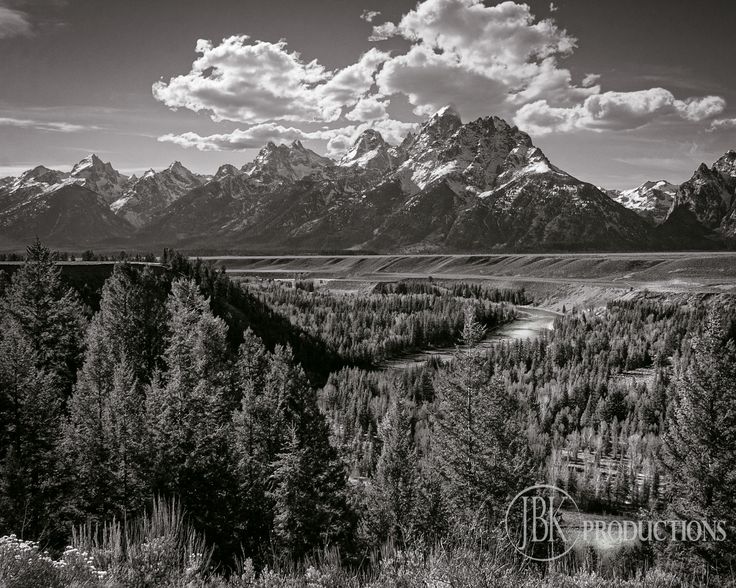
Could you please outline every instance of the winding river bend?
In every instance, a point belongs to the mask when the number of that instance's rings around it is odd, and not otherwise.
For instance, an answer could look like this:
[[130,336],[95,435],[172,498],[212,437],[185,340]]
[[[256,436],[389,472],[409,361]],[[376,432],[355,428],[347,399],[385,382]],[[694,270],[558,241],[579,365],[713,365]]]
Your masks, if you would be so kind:
[[[489,332],[487,337],[475,348],[480,350],[489,348],[501,342],[522,339],[534,339],[544,332],[549,331],[553,328],[554,320],[561,314],[551,311],[531,306],[518,306],[516,319]],[[445,361],[450,360],[456,350],[455,346],[429,348],[397,358],[385,361],[381,365],[381,369],[404,369],[421,366],[426,361],[435,358]]]

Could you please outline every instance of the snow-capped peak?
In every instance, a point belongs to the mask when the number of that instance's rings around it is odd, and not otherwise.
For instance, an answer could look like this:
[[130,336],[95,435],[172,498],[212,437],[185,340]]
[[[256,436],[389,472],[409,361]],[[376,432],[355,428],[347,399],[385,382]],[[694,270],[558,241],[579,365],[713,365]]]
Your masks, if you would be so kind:
[[313,151],[303,146],[301,142],[297,140],[289,146],[283,144],[277,145],[270,141],[260,151],[252,162],[243,166],[242,171],[255,181],[261,184],[271,184],[275,182],[296,181],[314,174],[321,175],[326,168],[332,167],[334,163],[331,159],[319,155]]
[[454,118],[461,122],[461,117],[457,109],[452,104],[448,104],[441,108],[431,116],[428,122],[444,118]]
[[219,179],[228,176],[236,176],[242,172],[237,168],[233,165],[229,164],[224,164],[220,166],[215,174],[214,179]]
[[678,186],[673,184],[666,180],[659,180],[655,181],[648,181],[635,188],[621,191],[610,191],[606,192],[612,199],[642,216],[651,220],[656,223],[660,223],[665,219],[677,192]]
[[74,165],[72,170],[71,175],[76,176],[80,175],[81,172],[88,169],[93,168],[97,169],[104,168],[104,163],[94,154],[90,154],[84,158]]
[[443,178],[450,178],[460,191],[482,192],[508,181],[519,174],[562,173],[551,165],[542,152],[533,145],[529,136],[499,117],[485,117],[463,124],[453,107],[445,107],[429,119],[406,147],[407,159],[398,169],[397,176],[406,190],[415,192]]
[[358,137],[349,151],[340,159],[338,166],[344,168],[360,168],[373,171],[384,171],[395,168],[402,158],[401,150],[390,146],[383,138],[379,132],[373,129],[366,129]]
[[123,193],[128,183],[128,177],[121,174],[114,169],[110,163],[103,162],[94,154],[90,154],[75,165],[72,170],[71,177],[81,180],[81,184],[104,197],[106,201],[112,202],[119,198]]
[[729,150],[713,164],[713,169],[719,173],[727,184],[733,187],[736,183],[736,150]]
[[194,174],[179,162],[175,161],[167,168],[159,172],[150,169],[134,182],[130,182],[128,187],[122,196],[114,200],[110,206],[115,213],[127,219],[133,226],[141,226],[150,220],[183,195],[202,184],[202,179]]

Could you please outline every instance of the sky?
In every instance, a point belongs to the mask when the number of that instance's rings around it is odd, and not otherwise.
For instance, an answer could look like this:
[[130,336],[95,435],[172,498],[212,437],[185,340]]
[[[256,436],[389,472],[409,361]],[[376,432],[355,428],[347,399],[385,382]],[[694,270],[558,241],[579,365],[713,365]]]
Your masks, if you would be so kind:
[[176,160],[199,173],[213,173],[223,162],[243,166],[268,141],[288,143],[296,139],[318,152],[338,157],[365,128],[373,127],[394,144],[440,107],[453,103],[465,121],[497,114],[530,134],[552,162],[583,180],[609,188],[630,188],[650,179],[686,180],[701,162],[711,163],[736,143],[736,49],[733,40],[736,5],[732,0],[569,0],[514,2],[467,0],[208,0],[0,0],[0,176],[13,175],[39,164],[63,170],[93,152],[125,174],[164,168]]

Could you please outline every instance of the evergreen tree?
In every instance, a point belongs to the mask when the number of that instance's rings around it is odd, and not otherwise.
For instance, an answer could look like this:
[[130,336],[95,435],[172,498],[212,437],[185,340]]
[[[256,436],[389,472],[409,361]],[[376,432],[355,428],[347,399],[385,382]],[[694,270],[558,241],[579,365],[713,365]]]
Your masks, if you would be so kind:
[[[317,405],[316,396],[303,371],[294,361],[291,349],[277,346],[272,354],[267,354],[258,341],[247,336],[238,361],[238,370],[241,375],[241,388],[244,392],[241,410],[235,414],[234,448],[238,457],[238,471],[243,501],[249,501],[250,515],[254,517],[250,527],[260,533],[265,532],[265,521],[272,525],[274,545],[296,559],[302,558],[317,547],[334,543],[345,545],[356,522],[348,505],[345,467],[329,440],[329,428]],[[264,378],[260,369],[255,369],[256,364],[266,368]]]
[[105,282],[102,292],[99,311],[96,317],[102,330],[108,349],[108,361],[115,364],[125,360],[134,371],[135,378],[143,384],[148,383],[155,369],[160,368],[166,330],[166,311],[165,304],[168,287],[168,281],[163,277],[157,276],[148,266],[141,270],[126,263],[117,263],[112,274]]
[[736,480],[736,340],[728,338],[721,317],[711,310],[702,336],[693,343],[694,353],[687,369],[675,383],[675,399],[669,410],[663,446],[663,461],[669,481],[670,514],[685,520],[725,520],[727,524],[727,540],[722,542],[700,542],[689,546],[691,552],[706,565],[726,571],[733,569],[736,531],[736,495],[733,491]]
[[[92,517],[100,521],[114,517],[123,518],[140,511],[150,492],[148,480],[148,449],[145,444],[145,406],[143,393],[131,367],[125,362],[112,367],[104,360],[96,362],[96,356],[88,353],[77,387],[69,402],[69,417],[64,429],[62,445],[63,463],[68,474],[69,496],[67,507],[71,517],[78,520]],[[93,322],[90,331],[90,339],[98,335],[98,323]],[[96,343],[93,348],[105,358],[105,348]]]
[[179,279],[174,281],[167,305],[168,319],[168,335],[164,354],[166,369],[160,380],[155,378],[148,391],[146,416],[153,463],[153,491],[165,495],[177,494],[194,521],[205,530],[211,539],[226,551],[232,548],[232,538],[227,530],[231,528],[232,500],[236,497],[230,448],[231,422],[225,397],[229,387],[227,328],[224,322],[212,314],[208,300],[204,298],[193,280]]
[[463,337],[470,350],[457,353],[451,366],[440,374],[436,383],[438,402],[434,417],[434,437],[432,445],[435,463],[443,478],[445,494],[457,517],[467,524],[491,524],[498,522],[508,500],[532,480],[531,457],[517,401],[511,392],[507,391],[500,380],[492,378],[481,355],[471,349],[483,338],[483,329],[477,322],[472,311],[467,311]]
[[271,474],[271,464],[275,457],[272,453],[272,432],[269,425],[273,417],[276,406],[272,406],[265,385],[265,379],[269,369],[270,356],[262,342],[249,328],[244,335],[244,341],[241,345],[235,371],[236,387],[241,396],[241,408],[233,413],[233,444],[239,488],[240,506],[237,524],[245,552],[251,556],[263,555],[257,552],[265,548],[272,526],[272,501],[267,497],[268,479]]
[[413,442],[412,426],[404,402],[396,398],[381,425],[382,451],[377,464],[376,473],[368,492],[368,511],[366,519],[369,533],[376,544],[390,538],[395,544],[401,544],[412,537],[416,522],[417,495],[419,490],[417,455]]
[[275,547],[281,552],[296,560],[308,555],[316,548],[331,545],[341,546],[347,552],[351,552],[350,538],[354,531],[355,519],[348,505],[345,470],[334,449],[328,443],[326,425],[323,420],[312,423],[313,431],[299,431],[299,426],[292,425],[288,432],[288,440],[272,465],[271,481],[273,485],[269,495],[274,503],[274,515],[273,534]]
[[100,309],[93,319],[87,333],[84,361],[69,406],[69,421],[64,434],[63,455],[69,482],[76,490],[70,493],[70,508],[76,517],[91,516],[106,518],[113,515],[122,516],[139,510],[150,490],[145,473],[148,469],[147,456],[141,447],[145,416],[145,395],[143,384],[149,381],[162,351],[166,312],[163,302],[163,284],[148,268],[141,271],[127,264],[117,264],[103,286]]
[[66,395],[70,394],[76,372],[81,362],[83,341],[86,324],[84,308],[76,292],[63,284],[59,267],[55,265],[52,252],[37,240],[27,250],[27,258],[22,267],[12,275],[10,284],[0,302],[0,329],[10,329],[12,324],[21,332],[30,344],[38,368],[58,378],[61,391]]
[[60,491],[56,465],[56,446],[63,407],[57,378],[36,368],[38,362],[32,343],[16,324],[11,324],[0,332],[0,534],[16,533],[20,537],[37,540],[56,540],[55,534],[60,528],[58,514]]

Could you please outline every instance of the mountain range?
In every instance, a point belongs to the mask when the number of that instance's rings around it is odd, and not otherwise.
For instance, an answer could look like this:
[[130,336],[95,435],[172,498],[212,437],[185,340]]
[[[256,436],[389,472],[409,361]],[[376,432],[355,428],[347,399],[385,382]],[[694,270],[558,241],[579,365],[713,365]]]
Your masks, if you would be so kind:
[[389,145],[376,130],[366,130],[338,161],[319,155],[296,141],[289,145],[266,144],[253,161],[240,167],[223,164],[212,177],[193,173],[177,161],[163,171],[149,170],[140,177],[123,175],[94,155],[84,158],[69,173],[38,166],[14,178],[0,178],[0,248],[18,248],[37,236],[54,247],[147,250],[168,246],[186,250],[274,252],[303,252],[347,250],[390,252],[461,252],[579,250],[633,250],[725,247],[736,241],[736,151],[729,151],[710,167],[702,163],[689,180],[678,186],[660,179],[626,191],[605,190],[578,179],[551,163],[526,133],[497,117],[487,116],[464,124],[455,109],[446,106],[428,119],[415,134],[409,134],[400,145]]

